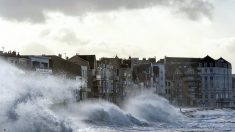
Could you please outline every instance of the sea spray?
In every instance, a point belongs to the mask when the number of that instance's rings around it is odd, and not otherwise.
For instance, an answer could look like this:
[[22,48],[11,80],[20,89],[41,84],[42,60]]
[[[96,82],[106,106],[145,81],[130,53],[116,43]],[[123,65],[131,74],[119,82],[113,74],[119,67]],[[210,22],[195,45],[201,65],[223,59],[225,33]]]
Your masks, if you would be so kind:
[[69,104],[65,106],[67,107],[60,107],[58,110],[58,106],[55,108],[53,108],[55,112],[64,117],[65,118],[71,118],[67,120],[73,120],[77,122],[82,128],[93,125],[94,126],[102,126],[117,127],[121,127],[142,126],[148,126],[148,124],[147,123],[137,119],[130,114],[124,111],[117,106],[109,102],[102,100],[89,100],[81,102],[74,104]]
[[50,106],[69,100],[73,101],[73,95],[72,91],[80,86],[79,85],[78,82],[73,81],[55,77],[48,75],[39,75],[32,73],[26,73],[5,62],[0,61],[0,79],[1,77],[0,86],[0,109],[1,107],[0,116],[0,129],[3,129],[5,131],[21,132],[44,131],[71,131],[70,125],[63,120],[50,109]]
[[176,125],[184,116],[180,113],[178,109],[171,105],[169,103],[167,100],[148,91],[149,92],[142,92],[141,94],[131,98],[125,103],[125,107],[121,108],[109,102],[102,100],[90,100],[84,101],[74,104],[67,104],[66,107],[57,106],[53,108],[57,113],[65,118],[69,118],[79,123],[77,124],[84,127],[93,125],[94,126],[124,127],[143,126],[148,127],[146,126],[154,125],[158,123],[162,123]]
[[157,122],[167,122],[171,123],[178,122],[183,116],[176,107],[172,106],[166,99],[157,95],[150,91],[142,91],[140,94],[133,97],[130,97],[126,103],[125,102],[124,108],[125,110],[134,116],[144,120],[148,122],[156,123]]
[[156,95],[145,92],[130,99],[125,103],[127,107],[121,108],[109,102],[102,100],[90,100],[79,102],[80,103],[75,102],[74,96],[72,90],[79,88],[79,82],[49,75],[40,75],[33,73],[26,73],[23,71],[18,69],[11,65],[4,62],[0,61],[0,75],[1,79],[0,86],[0,105],[1,109],[0,114],[0,131],[23,132],[33,132],[35,131],[40,132],[44,131],[51,132],[65,132],[80,131],[92,127],[97,128],[108,127],[112,128],[139,127],[146,127],[150,125],[150,123],[169,122],[171,118],[177,120],[180,115],[177,110],[164,99]]

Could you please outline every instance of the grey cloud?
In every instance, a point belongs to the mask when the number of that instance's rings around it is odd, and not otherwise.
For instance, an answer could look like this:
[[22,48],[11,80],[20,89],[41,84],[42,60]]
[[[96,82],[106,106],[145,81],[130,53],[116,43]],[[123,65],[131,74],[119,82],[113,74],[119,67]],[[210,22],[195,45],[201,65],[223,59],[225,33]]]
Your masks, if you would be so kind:
[[88,40],[83,39],[79,38],[75,31],[71,29],[67,29],[66,28],[62,29],[58,30],[60,31],[55,31],[55,32],[49,29],[42,30],[40,34],[40,37],[43,38],[52,39],[71,46],[76,45],[86,45],[90,43],[90,41]]
[[230,53],[234,54],[235,52],[235,39],[231,41],[227,47],[227,49]]
[[21,49],[21,53],[22,52],[26,54],[34,54],[38,55],[47,54],[54,54],[51,50],[43,45],[36,43],[32,43],[30,44],[29,44],[25,46],[24,45]]
[[[108,42],[101,42],[99,43],[95,43],[89,44],[85,46],[79,47],[77,51],[78,53],[85,54],[96,54],[100,57],[106,56],[109,57],[115,57],[116,55],[124,57],[134,56],[136,55],[140,56],[144,56],[143,48],[138,47],[140,46],[126,44],[124,45],[125,44],[112,43],[112,44]],[[126,48],[127,47],[129,48]]]
[[54,36],[55,40],[57,40],[63,43],[70,45],[86,45],[90,42],[87,40],[88,41],[80,39],[79,39],[77,35],[73,30],[67,29],[61,29],[58,34],[60,35],[58,36],[59,35]]
[[10,19],[19,20],[17,21],[27,20],[33,22],[41,22],[45,20],[45,12],[52,11],[58,11],[63,13],[67,15],[81,15],[88,12],[94,12],[109,11],[116,10],[121,8],[126,9],[140,9],[155,6],[162,6],[169,7],[175,11],[175,12],[182,13],[189,17],[190,19],[195,20],[199,19],[201,16],[205,16],[211,19],[211,11],[213,8],[212,4],[204,0],[0,0],[0,15],[5,18]]

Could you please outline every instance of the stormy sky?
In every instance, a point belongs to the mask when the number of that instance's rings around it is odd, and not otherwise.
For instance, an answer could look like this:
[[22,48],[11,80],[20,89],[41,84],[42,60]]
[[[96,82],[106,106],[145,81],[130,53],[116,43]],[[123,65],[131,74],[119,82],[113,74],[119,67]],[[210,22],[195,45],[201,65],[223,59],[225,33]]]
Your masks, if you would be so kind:
[[116,55],[123,57],[133,56],[146,57],[151,57],[162,58],[166,56],[202,57],[208,55],[210,55],[215,58],[223,57],[235,65],[235,30],[233,12],[235,12],[235,0],[0,0],[0,46],[4,46],[6,50],[16,50],[21,52],[21,54],[65,54],[72,57],[75,53],[86,54],[95,54],[99,57],[104,56],[112,57]]

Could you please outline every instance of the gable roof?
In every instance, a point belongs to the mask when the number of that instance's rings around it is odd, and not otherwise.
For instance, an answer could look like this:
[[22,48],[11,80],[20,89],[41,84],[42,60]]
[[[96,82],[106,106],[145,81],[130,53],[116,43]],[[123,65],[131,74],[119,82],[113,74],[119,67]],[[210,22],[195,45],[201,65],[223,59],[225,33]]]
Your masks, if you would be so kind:
[[54,73],[57,73],[55,74],[60,73],[58,74],[63,73],[63,74],[66,73],[68,75],[79,76],[77,75],[81,76],[81,65],[79,65],[75,63],[71,62],[60,57],[55,55],[49,55],[46,57],[50,57],[50,65]]
[[90,65],[88,61],[86,60],[85,60],[77,55],[74,56],[70,58],[69,57],[69,61],[77,64],[83,66],[87,66],[88,69],[90,69]]
[[211,57],[207,55],[207,56],[201,59],[201,62],[215,62],[215,60]]
[[96,57],[95,55],[76,55],[79,57],[83,59],[84,60],[88,61],[91,69],[96,69],[97,68]]
[[220,62],[230,64],[230,63],[221,57],[216,61]]

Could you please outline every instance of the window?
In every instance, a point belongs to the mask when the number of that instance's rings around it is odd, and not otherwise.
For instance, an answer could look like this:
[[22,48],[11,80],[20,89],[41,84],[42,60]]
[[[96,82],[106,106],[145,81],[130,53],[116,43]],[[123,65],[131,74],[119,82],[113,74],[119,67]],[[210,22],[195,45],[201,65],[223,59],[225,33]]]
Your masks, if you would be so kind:
[[210,67],[213,67],[213,63],[210,63]]
[[116,70],[116,75],[119,75],[119,69]]
[[210,69],[210,73],[213,73],[213,69],[211,67]]
[[215,98],[214,97],[213,93],[211,96],[211,99]]
[[204,63],[204,67],[207,67],[207,63]]
[[86,70],[82,70],[82,76],[85,77],[86,77]]
[[210,83],[210,87],[213,88],[214,87],[213,82],[212,80]]
[[205,69],[205,73],[207,73],[207,69]]
[[205,76],[205,81],[207,81],[207,76]]
[[218,66],[221,67],[223,65],[220,63],[218,63]]
[[225,95],[225,98],[229,98],[227,92]]
[[210,80],[213,81],[213,77],[211,75]]
[[202,71],[203,70],[199,69],[199,72],[202,73]]

